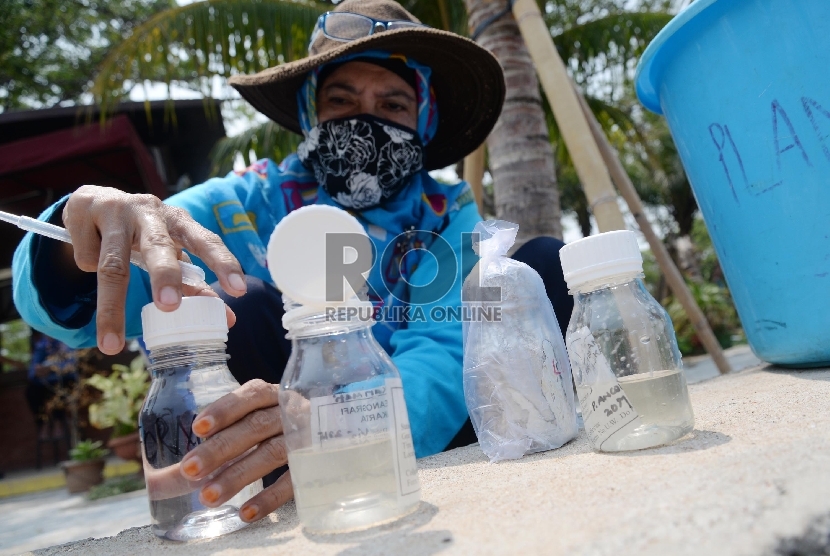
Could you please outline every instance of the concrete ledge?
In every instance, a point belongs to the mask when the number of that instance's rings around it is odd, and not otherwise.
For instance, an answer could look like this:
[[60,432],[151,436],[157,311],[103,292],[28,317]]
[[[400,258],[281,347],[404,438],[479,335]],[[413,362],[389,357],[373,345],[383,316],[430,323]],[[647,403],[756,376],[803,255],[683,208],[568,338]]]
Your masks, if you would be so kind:
[[253,527],[222,538],[188,544],[174,544],[157,540],[147,528],[130,529],[113,538],[83,541],[43,550],[36,554],[264,554],[342,555],[513,554],[656,554],[762,554],[775,552],[785,538],[797,539],[815,531],[815,525],[830,509],[830,370],[790,371],[766,367],[735,373],[690,386],[697,424],[692,435],[670,446],[619,455],[594,454],[583,435],[561,449],[509,462],[490,464],[476,445],[419,460],[423,502],[417,512],[401,521],[369,531],[324,537],[304,533],[290,504]]

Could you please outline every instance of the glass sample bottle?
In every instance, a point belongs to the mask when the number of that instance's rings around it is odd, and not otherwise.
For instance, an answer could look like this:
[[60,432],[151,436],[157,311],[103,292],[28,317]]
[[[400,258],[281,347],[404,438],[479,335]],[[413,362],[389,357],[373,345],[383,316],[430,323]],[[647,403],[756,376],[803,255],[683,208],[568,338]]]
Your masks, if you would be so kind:
[[649,293],[642,282],[642,260],[635,234],[629,231],[614,231],[591,236],[569,244],[561,249],[560,254],[564,275],[576,303],[566,334],[566,342],[586,431],[594,449],[608,452],[643,449],[667,443],[684,436],[693,429],[694,419],[680,355],[671,321],[666,311]]
[[394,364],[372,334],[371,303],[354,301],[357,306],[341,307],[335,313],[294,305],[287,300],[283,324],[292,342],[292,351],[280,385],[280,405],[296,506],[300,519],[309,531],[327,533],[365,528],[398,518],[414,510],[421,497],[414,449],[400,377]]
[[368,268],[342,274],[345,265],[362,266],[354,261],[372,262],[372,245],[361,223],[343,209],[324,205],[301,207],[278,222],[269,241],[267,255],[269,270],[278,289],[284,294],[285,310],[282,322],[293,347],[280,384],[279,400],[295,502],[300,519],[308,531],[320,533],[341,532],[366,528],[399,518],[416,508],[421,495],[413,443],[399,371],[370,331],[375,322],[372,303],[359,300],[358,292],[363,291]]
[[180,541],[214,537],[240,529],[248,525],[239,518],[238,511],[241,505],[262,490],[262,480],[255,481],[219,508],[208,508],[199,501],[199,490],[211,479],[233,462],[229,462],[210,476],[198,481],[187,481],[180,472],[180,463],[183,457],[203,441],[192,432],[192,424],[196,417],[206,406],[239,387],[226,364],[228,357],[225,351],[228,331],[224,301],[211,297],[184,297],[177,311],[163,312],[150,303],[142,309],[143,338],[150,353],[152,384],[139,417],[144,471],[148,490],[153,532],[160,537]]

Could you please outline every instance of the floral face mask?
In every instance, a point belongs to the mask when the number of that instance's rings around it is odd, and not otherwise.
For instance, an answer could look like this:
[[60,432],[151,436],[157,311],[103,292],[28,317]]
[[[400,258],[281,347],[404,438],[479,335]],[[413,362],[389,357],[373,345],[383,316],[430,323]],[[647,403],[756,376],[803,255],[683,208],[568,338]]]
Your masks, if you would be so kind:
[[393,197],[408,184],[408,179],[423,168],[423,148],[421,140],[416,132],[393,122],[365,114],[352,117],[327,121],[313,127],[299,146],[297,152],[300,161],[313,172],[318,183],[335,201],[345,207],[360,210],[371,208]]

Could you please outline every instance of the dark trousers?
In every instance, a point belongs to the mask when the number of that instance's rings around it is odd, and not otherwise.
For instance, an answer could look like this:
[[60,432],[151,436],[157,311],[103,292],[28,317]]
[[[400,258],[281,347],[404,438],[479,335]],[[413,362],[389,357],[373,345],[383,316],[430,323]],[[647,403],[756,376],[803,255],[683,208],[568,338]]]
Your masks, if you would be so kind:
[[[216,283],[212,286],[237,316],[237,324],[229,331],[227,349],[230,356],[228,363],[230,371],[241,384],[255,378],[259,378],[273,384],[279,383],[291,351],[291,342],[285,338],[286,332],[282,326],[283,306],[280,292],[270,285],[256,278],[247,277],[247,294],[239,298],[233,298],[224,293]],[[540,237],[529,241],[516,251],[512,258],[528,265],[541,276],[557,317],[560,329],[564,333],[569,321],[573,307],[573,298],[568,294],[558,254],[559,249],[564,245],[561,241],[548,237]],[[446,449],[469,445],[477,440],[469,417],[459,432]],[[265,478],[265,485],[271,484],[285,469],[279,469]]]

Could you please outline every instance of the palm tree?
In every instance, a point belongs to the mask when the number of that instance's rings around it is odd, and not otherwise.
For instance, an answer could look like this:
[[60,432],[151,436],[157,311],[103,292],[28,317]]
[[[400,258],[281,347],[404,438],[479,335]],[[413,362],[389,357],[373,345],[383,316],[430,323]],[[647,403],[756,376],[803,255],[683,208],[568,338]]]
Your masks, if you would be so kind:
[[520,224],[516,246],[542,234],[562,238],[559,196],[555,176],[553,153],[546,123],[536,71],[516,22],[511,13],[509,3],[480,0],[465,0],[471,29],[479,44],[492,52],[500,62],[505,73],[506,91],[505,103],[501,116],[487,140],[490,168],[494,181],[494,204],[497,217]]
[[[234,73],[252,73],[306,56],[309,34],[318,16],[332,5],[321,1],[296,2],[287,0],[202,0],[161,12],[140,26],[107,56],[100,68],[91,91],[104,113],[123,98],[133,86],[150,82],[160,82],[168,85],[168,93],[174,85],[201,93],[206,99],[212,97],[219,79],[225,92],[224,81]],[[235,138],[228,138],[215,147],[213,159],[213,173],[225,173],[230,170],[237,155],[247,158],[250,152],[281,159],[296,148],[298,137],[273,123],[255,126]],[[176,114],[171,110],[167,116],[174,118]],[[206,102],[206,109],[214,106]]]
[[96,77],[92,92],[103,105],[118,101],[133,84],[148,80],[184,86],[210,96],[213,76],[226,78],[235,73],[251,73],[305,56],[309,34],[317,18],[329,6],[323,2],[294,2],[286,0],[204,0],[163,11],[140,26],[107,56]]
[[[570,67],[572,75],[607,134],[621,154],[647,203],[667,205],[680,230],[689,231],[696,206],[664,121],[643,113],[633,93],[633,70],[645,47],[671,18],[672,0],[642,0],[636,12],[625,9],[621,0],[541,0],[540,6],[560,54]],[[520,242],[540,234],[560,236],[558,187],[563,207],[576,213],[583,235],[589,235],[591,227],[588,203],[546,98],[540,97],[536,75],[507,1],[465,0],[472,34],[479,30],[478,42],[492,51],[501,62],[507,74],[507,101],[500,121],[488,140],[490,168],[494,183],[485,196],[484,205],[489,214],[520,223],[527,235],[521,236]],[[503,161],[512,161],[511,172],[504,172]],[[446,0],[452,10],[461,0]],[[548,129],[538,127],[542,117]]]

